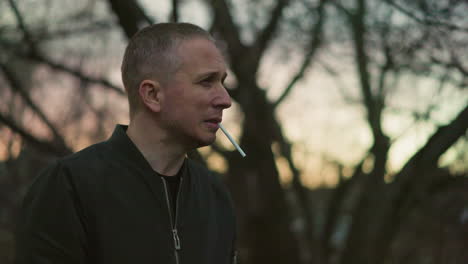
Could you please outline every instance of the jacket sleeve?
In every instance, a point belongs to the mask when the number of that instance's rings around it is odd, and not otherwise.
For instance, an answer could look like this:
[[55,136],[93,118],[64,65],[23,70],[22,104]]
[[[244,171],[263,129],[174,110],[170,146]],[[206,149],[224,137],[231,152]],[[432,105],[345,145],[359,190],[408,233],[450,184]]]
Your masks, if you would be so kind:
[[20,213],[16,233],[16,254],[14,263],[19,264],[33,263],[38,264],[60,263],[81,264],[86,262],[86,240],[81,211],[76,193],[71,180],[66,170],[58,163],[49,167],[34,181],[25,197]]

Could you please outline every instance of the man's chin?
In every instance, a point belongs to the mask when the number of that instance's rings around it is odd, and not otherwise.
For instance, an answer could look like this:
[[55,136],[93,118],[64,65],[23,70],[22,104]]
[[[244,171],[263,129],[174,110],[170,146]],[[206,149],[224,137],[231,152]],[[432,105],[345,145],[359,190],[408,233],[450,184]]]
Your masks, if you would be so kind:
[[213,135],[212,137],[200,139],[198,141],[197,148],[208,146],[214,143],[216,139],[216,135]]

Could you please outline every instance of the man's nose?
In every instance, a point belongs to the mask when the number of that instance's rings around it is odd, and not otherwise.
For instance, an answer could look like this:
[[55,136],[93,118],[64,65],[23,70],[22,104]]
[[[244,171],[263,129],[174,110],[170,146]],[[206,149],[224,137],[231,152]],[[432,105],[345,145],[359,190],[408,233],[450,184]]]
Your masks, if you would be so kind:
[[230,107],[232,103],[231,98],[228,92],[224,86],[222,85],[221,84],[217,90],[217,94],[215,99],[213,102],[215,107],[225,109]]

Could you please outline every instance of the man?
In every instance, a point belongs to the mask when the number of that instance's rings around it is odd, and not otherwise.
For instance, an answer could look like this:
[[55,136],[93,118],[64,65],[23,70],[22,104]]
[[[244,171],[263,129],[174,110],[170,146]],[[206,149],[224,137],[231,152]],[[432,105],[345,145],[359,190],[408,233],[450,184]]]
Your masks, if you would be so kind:
[[122,65],[122,79],[128,95],[130,110],[130,122],[129,127],[118,125],[109,140],[92,146],[60,160],[51,166],[36,179],[25,198],[18,226],[16,263],[97,263],[102,264],[137,263],[141,264],[150,263],[232,263],[235,259],[235,220],[230,196],[218,177],[203,167],[186,158],[187,151],[213,143],[222,117],[222,111],[231,106],[231,100],[223,85],[226,74],[226,66],[223,57],[209,34],[197,26],[185,23],[164,23],[150,26],[137,33],[131,40],[126,49]]

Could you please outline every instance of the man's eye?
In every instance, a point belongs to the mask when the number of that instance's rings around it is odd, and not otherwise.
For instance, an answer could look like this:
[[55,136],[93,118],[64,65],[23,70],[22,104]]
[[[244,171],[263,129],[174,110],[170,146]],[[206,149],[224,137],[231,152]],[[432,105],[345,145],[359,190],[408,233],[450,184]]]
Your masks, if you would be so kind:
[[200,80],[200,84],[206,86],[211,85],[212,81],[211,78],[206,78],[208,79],[205,79],[201,81]]

